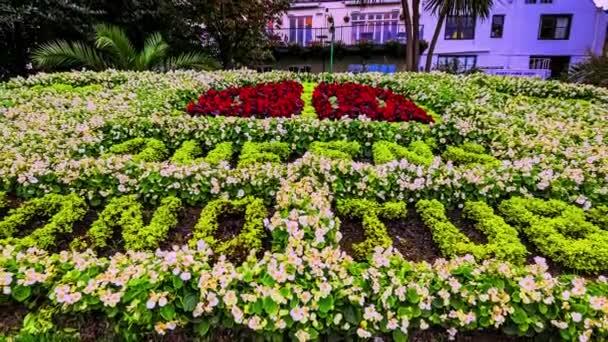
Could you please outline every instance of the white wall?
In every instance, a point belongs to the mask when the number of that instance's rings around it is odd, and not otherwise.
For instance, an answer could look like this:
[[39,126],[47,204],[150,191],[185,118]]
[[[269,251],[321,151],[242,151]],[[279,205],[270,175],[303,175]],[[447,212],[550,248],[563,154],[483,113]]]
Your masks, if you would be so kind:
[[[553,4],[526,4],[524,0],[498,0],[490,15],[501,14],[506,15],[503,38],[490,38],[491,17],[484,21],[477,19],[474,40],[444,40],[445,25],[440,34],[434,60],[438,54],[448,54],[477,55],[477,65],[481,67],[500,67],[514,69],[528,69],[530,55],[571,56],[571,62],[575,63],[585,58],[589,51],[599,54],[603,49],[608,21],[608,15],[594,4],[593,0],[553,0]],[[348,25],[352,23],[344,23],[344,16],[357,12],[371,13],[376,12],[388,12],[392,10],[402,10],[399,2],[361,7],[357,6],[347,6],[344,1],[314,2],[312,7],[298,8],[296,4],[283,19],[283,28],[289,28],[289,16],[311,15],[313,19],[313,28],[327,27],[327,14],[333,15],[336,26]],[[569,40],[538,40],[541,14],[573,14]],[[430,42],[438,19],[424,11],[420,22],[424,27],[424,39]],[[423,65],[427,55],[423,55],[421,62]]]

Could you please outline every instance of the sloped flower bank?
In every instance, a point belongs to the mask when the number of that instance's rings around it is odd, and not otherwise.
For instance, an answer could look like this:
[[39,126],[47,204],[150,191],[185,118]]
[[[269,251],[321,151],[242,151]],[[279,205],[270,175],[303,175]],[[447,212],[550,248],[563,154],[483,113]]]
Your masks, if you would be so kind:
[[[377,337],[402,341],[417,332],[430,330],[439,338],[494,331],[546,340],[602,341],[608,338],[607,236],[608,193],[607,92],[598,88],[476,75],[461,77],[438,74],[356,75],[299,75],[287,73],[217,72],[134,73],[108,71],[41,75],[0,84],[0,246],[0,337],[33,340],[78,338],[148,340],[163,337],[170,339],[263,337],[272,340]],[[183,113],[188,100],[200,95],[205,109],[199,112]],[[423,106],[433,117],[421,115]]]

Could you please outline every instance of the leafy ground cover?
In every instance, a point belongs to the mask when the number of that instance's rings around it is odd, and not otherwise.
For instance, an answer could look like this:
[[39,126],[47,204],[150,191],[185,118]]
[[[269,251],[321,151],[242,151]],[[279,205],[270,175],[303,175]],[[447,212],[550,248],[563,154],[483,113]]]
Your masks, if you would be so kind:
[[[600,88],[478,75],[459,77],[441,74],[345,75],[234,72],[154,74],[109,71],[47,74],[0,83],[0,312],[15,312],[12,316],[0,314],[0,333],[8,339],[115,340],[341,339],[378,337],[387,340],[509,340],[513,338],[592,341],[608,338],[608,143],[608,93]],[[342,94],[329,101],[332,110],[349,105],[343,116],[320,114],[314,103],[329,85]],[[391,120],[400,113],[391,101],[407,101],[425,120]],[[374,95],[352,104],[345,89]],[[187,103],[198,98],[197,114]],[[279,98],[290,104],[273,107]]]

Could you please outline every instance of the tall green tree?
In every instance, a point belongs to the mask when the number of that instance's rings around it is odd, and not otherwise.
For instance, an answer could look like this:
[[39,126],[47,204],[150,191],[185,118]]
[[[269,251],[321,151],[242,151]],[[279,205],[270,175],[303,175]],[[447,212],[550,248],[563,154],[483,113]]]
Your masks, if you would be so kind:
[[445,21],[448,16],[472,16],[474,21],[478,18],[487,19],[490,15],[491,10],[494,5],[494,0],[427,0],[425,6],[425,10],[430,12],[438,17],[438,21],[432,39],[430,43],[425,66],[425,71],[428,72],[431,70],[433,57],[437,42]]
[[162,8],[168,12],[173,11],[175,17],[179,17],[184,24],[197,30],[200,34],[203,44],[209,47],[216,53],[224,68],[228,69],[241,65],[246,65],[269,56],[269,39],[266,31],[269,23],[279,21],[283,13],[289,8],[291,0],[167,0]]
[[102,24],[95,27],[95,46],[93,47],[81,42],[71,42],[60,40],[44,44],[33,52],[33,59],[38,67],[46,69],[63,69],[73,67],[85,67],[95,70],[100,70],[111,68],[122,70],[159,70],[163,71],[181,68],[199,68],[208,69],[213,68],[213,60],[201,53],[191,52],[172,57],[168,55],[169,47],[160,33],[153,33],[145,39],[142,50],[138,51],[124,30],[116,26]]
[[92,19],[102,13],[89,6],[91,0],[1,0],[0,5],[0,79],[16,74],[25,74],[28,68],[29,60],[29,55],[33,47],[51,39],[62,37],[69,39],[76,39],[84,37],[90,30]]

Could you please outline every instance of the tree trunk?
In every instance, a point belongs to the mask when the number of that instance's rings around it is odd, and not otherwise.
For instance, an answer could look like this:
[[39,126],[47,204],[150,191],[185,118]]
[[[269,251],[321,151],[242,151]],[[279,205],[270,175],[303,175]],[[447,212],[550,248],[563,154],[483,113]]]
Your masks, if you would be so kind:
[[412,19],[410,15],[408,0],[401,0],[405,25],[406,37],[406,63],[405,67],[406,71],[411,71],[413,64],[413,48],[412,50],[413,41]]
[[412,17],[412,33],[413,38],[412,43],[413,41],[412,54],[412,70],[417,72],[419,71],[420,49],[420,38],[419,34],[420,30],[420,0],[413,0]]
[[443,10],[439,17],[432,40],[429,46],[426,62],[425,69],[426,72],[430,72],[431,70],[434,51],[436,47],[437,42],[446,17],[446,14]]

